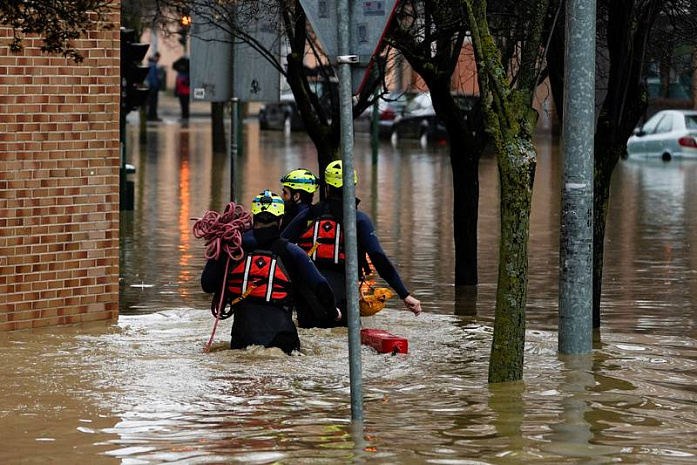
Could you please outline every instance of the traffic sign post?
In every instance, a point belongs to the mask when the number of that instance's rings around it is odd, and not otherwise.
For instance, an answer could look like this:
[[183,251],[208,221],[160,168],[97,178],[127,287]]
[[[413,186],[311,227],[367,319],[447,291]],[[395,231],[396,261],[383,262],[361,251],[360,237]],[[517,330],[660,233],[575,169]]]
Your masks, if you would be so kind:
[[[340,105],[340,122],[343,181],[343,203],[345,254],[346,293],[348,330],[349,334],[349,352],[352,420],[358,423],[363,423],[362,374],[359,307],[358,296],[358,274],[356,216],[353,151],[353,125],[351,73],[351,64],[358,61],[358,57],[349,54],[351,34],[348,21],[338,22],[338,35],[339,47],[337,53]],[[337,17],[349,18],[349,0],[339,0],[337,6]]]
[[[349,349],[352,420],[357,423],[363,423],[363,408],[360,323],[358,289],[358,270],[353,148],[353,127],[352,94],[359,93],[379,50],[386,29],[395,12],[398,0],[338,0],[334,10],[331,0],[299,0],[307,17],[330,59],[338,68],[340,107],[340,121],[343,185],[344,234],[346,257],[345,269]],[[352,85],[352,73],[355,79],[356,85]]]

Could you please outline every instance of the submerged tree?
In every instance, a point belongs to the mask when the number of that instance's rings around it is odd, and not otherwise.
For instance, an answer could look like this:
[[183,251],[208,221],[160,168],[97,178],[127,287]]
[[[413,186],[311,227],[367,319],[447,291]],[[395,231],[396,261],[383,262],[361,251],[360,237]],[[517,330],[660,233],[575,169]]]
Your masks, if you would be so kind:
[[[496,41],[489,27],[489,18],[497,18],[494,11],[487,12],[487,5],[485,1],[462,0],[468,20],[475,57],[487,133],[492,139],[497,154],[500,182],[501,230],[494,333],[489,368],[489,382],[495,383],[521,379],[523,370],[528,279],[528,251],[529,225],[533,185],[536,166],[536,151],[532,138],[538,115],[532,106],[534,94],[539,81],[543,55],[542,36],[548,14],[549,0],[538,0],[507,5],[505,12],[520,21],[520,30],[526,33],[514,42],[503,40]],[[502,59],[502,52],[509,46],[518,58],[514,67],[507,68]]]
[[106,15],[117,10],[112,0],[0,0],[0,25],[7,26],[12,29],[13,37],[9,45],[11,52],[20,52],[23,48],[24,37],[28,34],[38,34],[42,39],[41,50],[47,53],[62,55],[71,59],[76,62],[81,62],[85,57],[73,46],[73,41],[78,39],[97,26],[108,28],[110,24],[103,24]]
[[435,112],[444,123],[449,136],[449,147],[451,167],[453,174],[453,194],[454,202],[453,219],[455,251],[455,285],[478,285],[477,262],[477,233],[479,190],[478,166],[485,140],[482,115],[478,101],[467,114],[451,93],[453,74],[460,58],[467,33],[467,21],[463,15],[460,0],[448,0],[441,2],[425,2],[418,0],[405,0],[388,34],[388,42],[397,49],[424,81],[429,90]]

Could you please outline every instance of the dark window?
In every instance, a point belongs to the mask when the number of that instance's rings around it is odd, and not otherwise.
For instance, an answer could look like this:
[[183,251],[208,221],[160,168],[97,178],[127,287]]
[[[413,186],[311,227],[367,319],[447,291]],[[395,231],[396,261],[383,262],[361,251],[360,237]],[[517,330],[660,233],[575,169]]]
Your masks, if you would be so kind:
[[692,130],[697,129],[697,115],[685,115],[685,124],[686,128]]

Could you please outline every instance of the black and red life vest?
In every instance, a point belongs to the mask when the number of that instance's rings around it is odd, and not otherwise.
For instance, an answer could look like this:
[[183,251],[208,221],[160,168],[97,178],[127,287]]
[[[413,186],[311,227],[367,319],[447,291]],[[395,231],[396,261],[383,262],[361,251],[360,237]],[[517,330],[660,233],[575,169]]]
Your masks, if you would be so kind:
[[308,253],[312,251],[310,257],[317,265],[343,265],[345,261],[344,236],[342,225],[331,215],[322,215],[314,220],[306,231],[299,238],[297,245]]
[[[278,251],[258,249],[245,255],[241,261],[237,263],[229,273],[226,286],[227,293],[232,300],[242,296],[244,301],[270,303],[284,306],[290,303],[291,293],[291,281],[284,265],[279,256]],[[275,241],[274,246],[280,243],[282,241]]]

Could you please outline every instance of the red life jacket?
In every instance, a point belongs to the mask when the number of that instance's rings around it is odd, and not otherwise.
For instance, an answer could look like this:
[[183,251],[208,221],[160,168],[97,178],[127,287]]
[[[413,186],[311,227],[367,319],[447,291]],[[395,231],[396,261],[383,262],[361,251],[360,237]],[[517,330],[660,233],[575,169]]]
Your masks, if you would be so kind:
[[235,265],[229,273],[226,288],[231,300],[247,294],[242,300],[246,301],[263,302],[281,305],[288,305],[290,300],[291,281],[285,268],[278,254],[270,250],[263,250],[259,249],[245,255],[243,259]]
[[345,261],[344,240],[344,235],[342,226],[332,215],[322,215],[314,220],[310,226],[299,238],[297,245],[308,253],[315,247],[314,252],[309,256],[316,264],[334,265],[343,265]]

